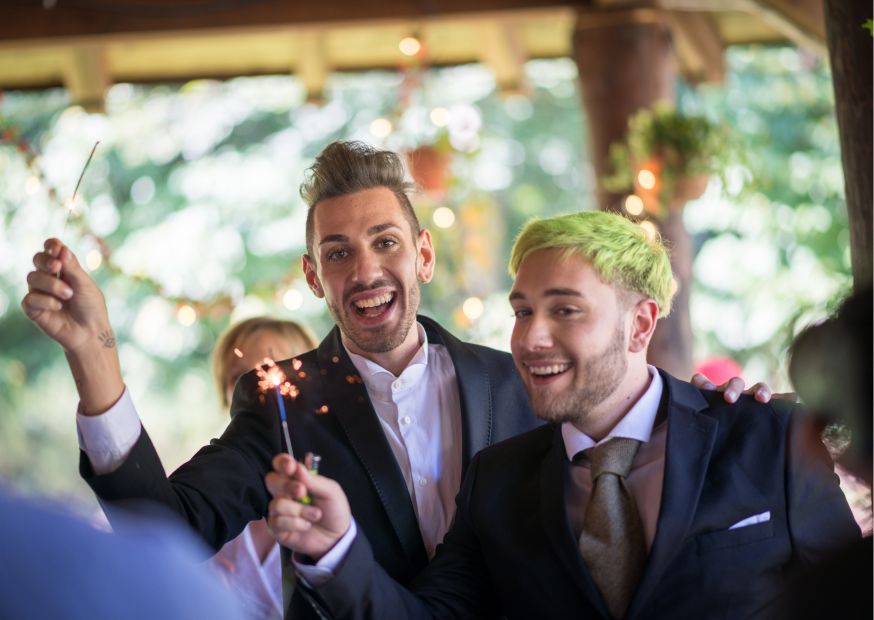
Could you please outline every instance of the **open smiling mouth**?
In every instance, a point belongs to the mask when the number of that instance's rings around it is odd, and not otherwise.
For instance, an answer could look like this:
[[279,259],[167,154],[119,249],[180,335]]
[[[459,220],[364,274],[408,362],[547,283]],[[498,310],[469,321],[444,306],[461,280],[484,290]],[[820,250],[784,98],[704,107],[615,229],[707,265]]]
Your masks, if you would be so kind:
[[548,364],[530,365],[527,367],[530,374],[536,379],[547,379],[555,377],[565,373],[572,365],[568,363],[555,363],[553,364]]
[[377,317],[382,315],[388,311],[393,305],[396,295],[394,292],[389,292],[374,297],[362,299],[353,302],[353,306],[358,315],[364,317]]

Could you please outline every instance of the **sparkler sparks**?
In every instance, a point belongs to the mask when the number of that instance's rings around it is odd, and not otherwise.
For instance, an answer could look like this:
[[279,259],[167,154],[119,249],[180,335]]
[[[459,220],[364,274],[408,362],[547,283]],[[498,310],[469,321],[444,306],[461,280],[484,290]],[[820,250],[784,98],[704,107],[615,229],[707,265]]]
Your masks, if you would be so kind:
[[277,406],[280,417],[287,453],[295,459],[290,438],[284,402],[284,395],[294,399],[299,394],[299,390],[292,384],[286,380],[286,376],[271,358],[267,357],[256,367],[256,372],[259,379],[258,386],[263,393],[271,389],[275,391]]
[[[286,375],[271,357],[266,357],[255,367],[258,380],[258,387],[264,393],[272,389],[275,393],[287,454],[296,460],[293,452],[284,402],[285,396],[295,399],[300,393],[298,388],[287,380]],[[308,452],[305,456],[304,465],[312,474],[317,474],[321,457]],[[292,367],[301,377],[305,377],[306,373],[300,370],[302,363],[297,359],[292,359]],[[303,504],[311,504],[312,500],[308,494],[304,495],[296,500]],[[242,357],[240,350],[235,348],[234,353]],[[327,413],[327,406],[322,406],[323,413]]]

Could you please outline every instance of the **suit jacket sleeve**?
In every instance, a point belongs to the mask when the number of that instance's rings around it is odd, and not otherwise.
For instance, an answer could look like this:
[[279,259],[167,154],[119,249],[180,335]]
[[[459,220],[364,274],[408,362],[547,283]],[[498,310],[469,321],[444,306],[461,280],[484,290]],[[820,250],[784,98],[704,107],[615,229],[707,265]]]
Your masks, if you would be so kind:
[[270,407],[271,401],[262,397],[257,390],[257,379],[253,373],[248,373],[239,381],[234,394],[232,420],[222,436],[200,450],[168,478],[145,428],[128,458],[117,470],[105,475],[95,475],[86,454],[80,454],[80,474],[103,502],[124,504],[153,502],[168,508],[189,523],[213,549],[218,550],[224,543],[238,535],[249,521],[256,520],[266,514],[269,495],[264,485],[264,476],[272,467],[271,458],[280,451],[278,424]]
[[789,438],[787,454],[787,488],[788,521],[795,559],[803,565],[815,564],[835,551],[860,538],[860,532],[834,472],[833,463],[818,434],[804,412],[797,409],[789,415]]
[[387,576],[374,560],[365,536],[360,531],[334,578],[317,589],[317,594],[333,617],[353,620],[451,618],[488,618],[496,615],[493,607],[494,595],[472,518],[472,498],[475,492],[479,457],[474,457],[456,500],[457,512],[452,525],[430,564],[414,581],[410,592]]

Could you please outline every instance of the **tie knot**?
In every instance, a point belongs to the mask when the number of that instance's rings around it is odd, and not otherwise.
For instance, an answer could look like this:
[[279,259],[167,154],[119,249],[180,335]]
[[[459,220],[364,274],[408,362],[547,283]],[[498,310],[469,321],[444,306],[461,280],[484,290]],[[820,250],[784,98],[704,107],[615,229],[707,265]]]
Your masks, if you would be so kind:
[[620,437],[612,439],[602,444],[595,446],[584,451],[591,464],[591,474],[593,483],[602,473],[611,473],[623,478],[627,477],[631,469],[632,462],[636,454],[641,442],[634,439]]

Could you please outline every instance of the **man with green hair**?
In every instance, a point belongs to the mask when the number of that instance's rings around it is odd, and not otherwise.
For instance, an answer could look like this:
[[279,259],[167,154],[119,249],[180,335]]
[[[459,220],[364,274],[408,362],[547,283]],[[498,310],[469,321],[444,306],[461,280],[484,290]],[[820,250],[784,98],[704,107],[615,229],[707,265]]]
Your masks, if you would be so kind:
[[[744,618],[768,612],[792,568],[815,560],[860,535],[821,442],[806,446],[804,417],[785,402],[762,404],[746,397],[733,404],[646,364],[647,348],[658,319],[670,311],[672,276],[666,248],[630,221],[612,213],[586,212],[529,222],[516,241],[509,266],[515,280],[510,297],[515,316],[511,352],[536,414],[548,424],[484,450],[472,461],[458,496],[455,520],[429,567],[413,582],[412,593],[394,583],[374,564],[366,537],[358,532],[340,486],[323,476],[312,476],[288,457],[278,456],[266,483],[272,495],[270,524],[280,543],[295,551],[298,571],[334,617],[683,618]],[[294,502],[306,492],[314,499],[310,507]]]

